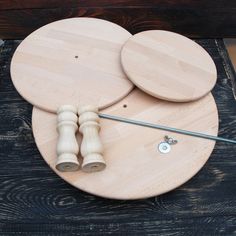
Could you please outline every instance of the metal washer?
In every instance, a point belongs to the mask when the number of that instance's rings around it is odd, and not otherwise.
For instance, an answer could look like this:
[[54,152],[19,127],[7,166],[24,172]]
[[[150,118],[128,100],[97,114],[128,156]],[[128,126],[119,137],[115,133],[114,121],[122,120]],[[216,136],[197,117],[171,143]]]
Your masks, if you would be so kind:
[[169,144],[166,142],[162,142],[158,145],[158,149],[160,152],[165,154],[170,152],[171,148],[170,144]]

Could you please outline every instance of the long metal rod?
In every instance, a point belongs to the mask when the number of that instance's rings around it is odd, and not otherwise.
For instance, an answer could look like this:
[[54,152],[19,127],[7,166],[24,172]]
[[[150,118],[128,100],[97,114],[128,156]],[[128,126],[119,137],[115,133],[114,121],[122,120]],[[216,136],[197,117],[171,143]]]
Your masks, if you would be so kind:
[[202,133],[189,131],[175,128],[166,126],[159,125],[142,121],[130,119],[125,118],[111,115],[99,113],[99,117],[102,118],[117,121],[135,125],[147,127],[157,129],[168,131],[169,131],[186,135],[202,138],[212,140],[225,142],[232,143],[236,144],[236,140],[233,140],[220,137],[206,134]]

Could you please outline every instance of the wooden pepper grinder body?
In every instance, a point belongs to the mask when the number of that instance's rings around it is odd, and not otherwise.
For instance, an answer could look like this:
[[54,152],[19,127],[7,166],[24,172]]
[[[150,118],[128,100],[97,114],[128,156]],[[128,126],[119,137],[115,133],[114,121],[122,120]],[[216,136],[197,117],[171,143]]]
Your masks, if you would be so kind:
[[79,118],[79,126],[80,124],[79,132],[83,134],[83,137],[80,149],[82,157],[83,157],[82,170],[86,172],[92,172],[99,171],[103,170],[106,166],[106,164],[104,160],[102,155],[103,151],[103,147],[100,139],[99,134],[100,127],[99,122],[98,109],[92,106],[84,106],[80,108],[79,108],[78,112]]
[[58,123],[57,128],[59,135],[57,146],[57,154],[58,158],[57,159],[56,168],[60,171],[67,172],[71,171],[75,171],[79,169],[79,163],[77,157],[77,156],[79,152],[79,147],[76,138],[75,134],[78,128],[77,121],[77,110],[74,106],[68,105],[64,105],[59,108],[57,113],[58,115],[57,119]]

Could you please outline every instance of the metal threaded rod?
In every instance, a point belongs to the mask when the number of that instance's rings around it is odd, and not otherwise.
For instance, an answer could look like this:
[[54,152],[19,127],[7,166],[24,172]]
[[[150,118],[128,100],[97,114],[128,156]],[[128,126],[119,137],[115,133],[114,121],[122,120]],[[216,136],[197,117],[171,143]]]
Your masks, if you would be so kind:
[[142,121],[130,119],[125,118],[111,115],[99,113],[99,117],[102,118],[117,121],[130,124],[146,127],[157,129],[174,132],[177,133],[192,136],[207,139],[217,141],[226,142],[236,144],[236,140],[233,140],[220,137],[206,134],[202,133],[189,131],[175,128],[166,126],[159,125]]

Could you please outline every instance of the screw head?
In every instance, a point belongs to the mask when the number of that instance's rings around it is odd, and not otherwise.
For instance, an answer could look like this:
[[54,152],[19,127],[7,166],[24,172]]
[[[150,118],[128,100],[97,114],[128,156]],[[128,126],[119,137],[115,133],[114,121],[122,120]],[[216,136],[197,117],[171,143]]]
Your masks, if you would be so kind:
[[166,142],[171,145],[177,144],[178,142],[178,141],[166,135],[164,138],[165,142]]

